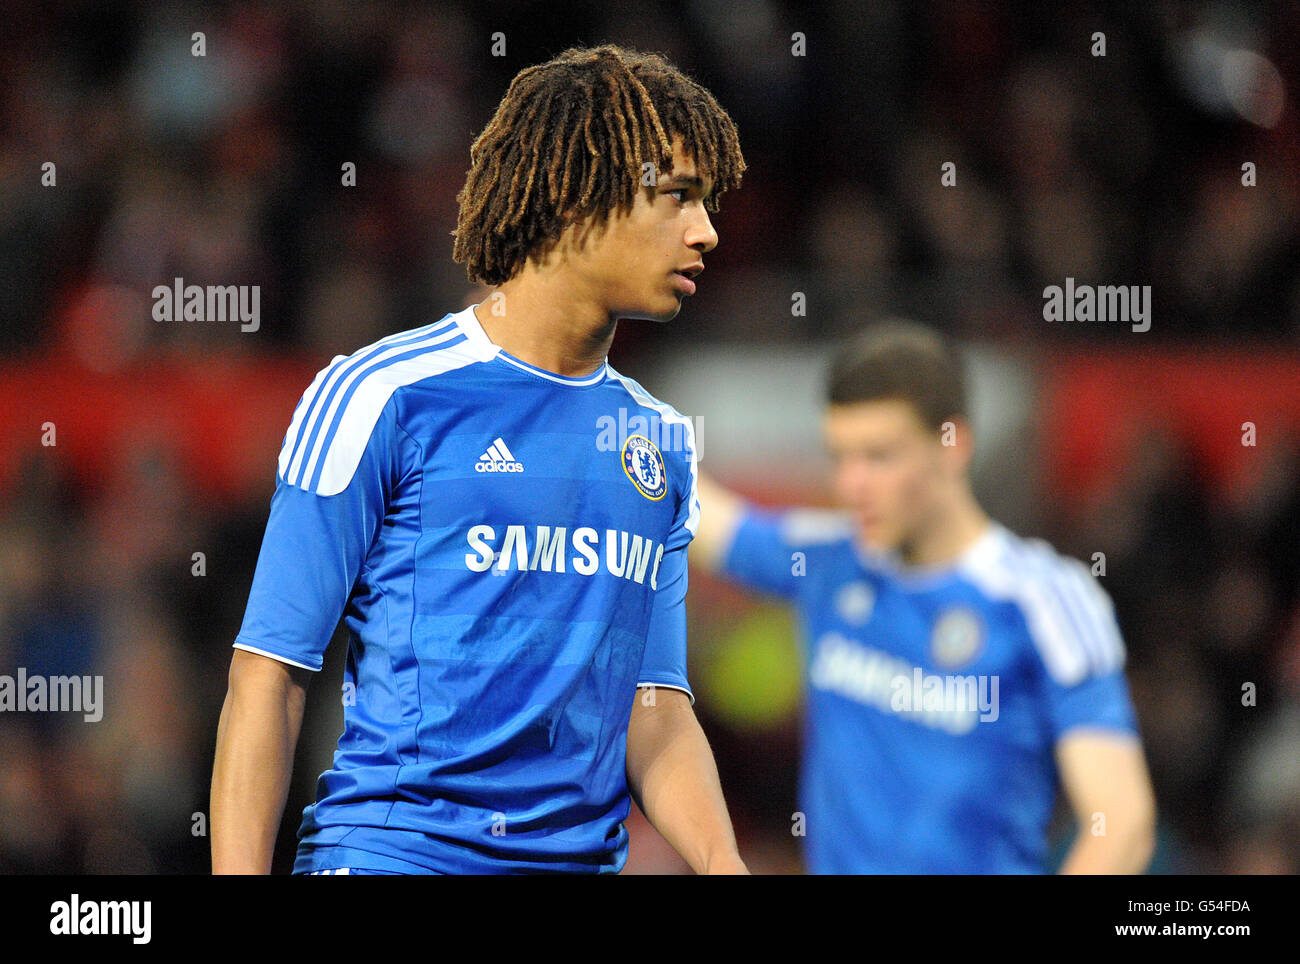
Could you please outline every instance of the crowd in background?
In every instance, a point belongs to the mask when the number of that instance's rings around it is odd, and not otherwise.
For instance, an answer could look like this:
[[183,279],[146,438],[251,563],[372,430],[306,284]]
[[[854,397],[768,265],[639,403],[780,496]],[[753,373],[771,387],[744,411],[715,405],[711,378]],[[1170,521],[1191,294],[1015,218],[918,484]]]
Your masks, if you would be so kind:
[[[964,342],[1033,346],[1251,346],[1290,357],[1300,341],[1300,155],[1293,98],[1300,89],[1300,9],[1288,4],[1083,3],[1064,13],[980,3],[758,3],[741,19],[724,2],[581,4],[563,18],[536,4],[257,3],[16,2],[0,35],[0,370],[52,362],[125,375],[181,357],[274,355],[322,364],[391,332],[428,323],[475,297],[449,242],[470,145],[517,71],[571,46],[609,41],[660,52],[708,86],[736,121],[750,171],[713,220],[721,238],[696,295],[672,324],[623,323],[610,362],[653,389],[655,364],[697,343],[830,343],[870,318],[900,313],[937,325]],[[203,825],[216,722],[273,484],[273,464],[227,499],[202,499],[168,437],[126,436],[107,472],[90,483],[32,428],[29,446],[0,453],[8,469],[0,500],[0,673],[103,673],[114,709],[95,726],[54,714],[0,714],[0,872],[204,872],[209,864]],[[1034,512],[1044,535],[1080,558],[1104,544],[1123,579],[1107,579],[1130,648],[1130,677],[1162,815],[1158,871],[1300,871],[1300,446],[1275,435],[1240,486],[1209,486],[1178,436],[1153,435],[1114,456],[1113,470],[1085,504]],[[761,737],[730,730],[701,707],[742,841],[756,870],[798,867],[789,827],[797,746],[795,718]],[[1152,330],[1043,321],[1041,291],[1070,277],[1099,284],[1151,284],[1157,306]],[[179,276],[187,284],[260,285],[261,327],[154,322],[149,292]],[[300,758],[293,799],[308,802],[325,745]],[[300,812],[289,807],[276,866],[287,870]],[[215,561],[201,580],[190,572],[193,546]],[[316,687],[307,713],[327,714],[332,693]],[[1238,49],[1252,49],[1272,65],[1241,68]],[[1243,706],[1244,681],[1257,683],[1257,705]],[[806,294],[808,312],[791,314],[793,292]],[[1022,471],[1034,473],[1041,452],[1028,450]],[[954,163],[955,186],[941,183],[943,163]],[[40,186],[47,161],[57,182]]]

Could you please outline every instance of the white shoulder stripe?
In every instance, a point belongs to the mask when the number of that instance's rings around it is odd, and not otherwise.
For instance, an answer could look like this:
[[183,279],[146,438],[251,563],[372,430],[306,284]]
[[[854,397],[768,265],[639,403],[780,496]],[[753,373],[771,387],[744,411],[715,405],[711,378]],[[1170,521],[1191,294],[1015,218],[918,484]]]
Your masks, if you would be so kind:
[[293,415],[278,461],[279,475],[289,481],[290,459],[293,458],[295,467],[301,467],[301,458],[294,458],[305,440],[304,435],[310,431],[310,425],[318,424],[320,414],[317,409],[321,401],[349,365],[357,360],[397,341],[426,335],[446,322],[446,317],[439,322],[411,331],[394,333],[347,356],[337,354],[327,366],[319,371],[311,384],[304,393]]
[[1094,674],[1105,674],[1122,667],[1125,661],[1124,645],[1114,616],[1113,604],[1086,566],[1078,560],[1056,554],[1052,554],[1059,575],[1053,584],[1058,585],[1066,601],[1067,612],[1077,615],[1080,626],[1080,638]]
[[287,481],[289,461],[302,434],[304,424],[312,410],[313,401],[317,398],[324,382],[347,356],[337,355],[329,365],[319,371],[300,399],[293,415],[278,457],[278,474]]
[[448,346],[444,344],[457,338],[460,330],[453,326],[438,329],[431,337],[421,338],[399,342],[386,340],[346,358],[337,359],[318,375],[300,403],[278,459],[282,479],[291,484],[323,496],[337,495],[349,485],[381,414],[395,390],[405,385],[485,360],[480,348],[464,341]]
[[1092,675],[1103,675],[1124,667],[1125,651],[1110,599],[1082,562],[1059,554],[1043,540],[1010,537],[992,563],[969,568],[966,574],[990,596],[1015,602],[1020,608],[1032,638],[1051,677],[1062,685],[1073,685]]
[[309,485],[327,445],[332,445],[331,428],[340,409],[346,403],[350,408],[351,396],[376,365],[387,365],[397,357],[418,349],[432,349],[458,335],[457,329],[453,328],[435,333],[414,343],[396,342],[371,355],[360,357],[354,356],[350,363],[334,366],[334,372],[321,388],[323,394],[304,444],[300,446],[289,468],[289,480],[303,486]]
[[1107,645],[1104,626],[1094,600],[1085,594],[1084,585],[1078,574],[1068,562],[1061,560],[1056,564],[1062,568],[1060,574],[1050,583],[1060,596],[1063,608],[1068,618],[1079,627],[1079,641],[1091,665],[1095,667],[1104,666],[1107,660]]

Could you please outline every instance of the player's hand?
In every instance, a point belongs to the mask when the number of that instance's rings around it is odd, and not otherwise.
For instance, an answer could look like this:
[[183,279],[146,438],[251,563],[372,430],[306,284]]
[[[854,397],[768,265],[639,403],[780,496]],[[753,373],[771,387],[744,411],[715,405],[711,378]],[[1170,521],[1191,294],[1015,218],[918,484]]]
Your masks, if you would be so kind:
[[711,859],[703,872],[707,875],[750,875],[750,872],[738,854],[733,852]]

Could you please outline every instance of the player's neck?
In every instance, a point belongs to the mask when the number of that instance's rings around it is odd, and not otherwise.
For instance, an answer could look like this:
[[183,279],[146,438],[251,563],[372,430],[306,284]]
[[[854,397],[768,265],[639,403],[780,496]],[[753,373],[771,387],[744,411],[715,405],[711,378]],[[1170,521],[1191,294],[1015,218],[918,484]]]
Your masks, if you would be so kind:
[[988,531],[991,521],[970,492],[966,490],[959,493],[941,510],[935,513],[915,539],[900,547],[899,558],[905,565],[928,568],[942,566],[955,562]]
[[617,323],[594,301],[575,296],[575,291],[556,274],[544,274],[526,268],[522,273],[499,287],[483,302],[475,306],[474,313],[489,340],[512,356],[546,371],[568,377],[580,377],[594,373],[603,365],[613,339]]

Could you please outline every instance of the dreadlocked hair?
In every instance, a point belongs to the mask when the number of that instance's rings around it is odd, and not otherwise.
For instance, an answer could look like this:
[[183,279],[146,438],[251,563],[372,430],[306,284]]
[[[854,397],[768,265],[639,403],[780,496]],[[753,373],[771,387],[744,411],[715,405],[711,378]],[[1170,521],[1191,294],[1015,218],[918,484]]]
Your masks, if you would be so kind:
[[733,122],[710,93],[659,55],[605,45],[593,48],[570,48],[551,61],[524,69],[515,77],[489,124],[472,143],[470,168],[457,200],[459,208],[453,248],[453,260],[465,263],[469,280],[497,286],[515,276],[529,257],[556,243],[566,227],[592,214],[604,220],[613,209],[631,210],[642,181],[643,163],[653,163],[656,179],[672,173],[672,136],[680,136],[685,153],[696,161],[701,177],[713,180],[713,192],[703,200],[707,211],[717,212],[720,195],[739,185],[746,166]]

